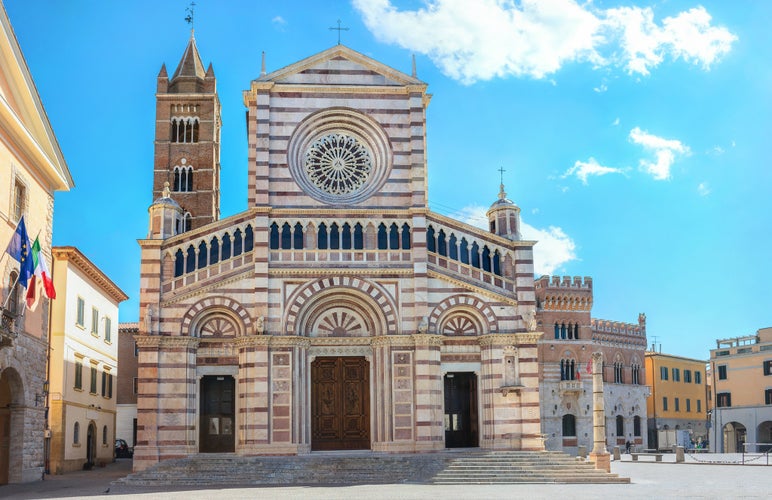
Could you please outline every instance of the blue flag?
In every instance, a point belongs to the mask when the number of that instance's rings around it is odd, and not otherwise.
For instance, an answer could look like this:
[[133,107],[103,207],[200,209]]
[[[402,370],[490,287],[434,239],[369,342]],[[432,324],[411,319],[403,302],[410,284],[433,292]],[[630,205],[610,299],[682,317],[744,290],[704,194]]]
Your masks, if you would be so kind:
[[20,263],[18,283],[27,288],[29,278],[34,274],[34,265],[31,250],[31,245],[28,236],[23,216],[22,216],[12,237],[5,251]]

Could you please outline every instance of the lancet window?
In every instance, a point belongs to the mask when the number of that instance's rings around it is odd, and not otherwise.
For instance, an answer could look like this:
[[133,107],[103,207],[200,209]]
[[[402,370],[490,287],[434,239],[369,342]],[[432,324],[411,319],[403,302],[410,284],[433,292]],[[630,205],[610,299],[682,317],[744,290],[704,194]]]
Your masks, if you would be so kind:
[[176,192],[193,192],[193,170],[192,166],[175,166],[173,172],[174,175],[172,189]]
[[170,130],[170,141],[174,143],[195,143],[199,141],[199,119],[196,117],[174,117],[171,119]]
[[576,380],[576,371],[575,360],[571,359],[563,359],[560,361],[561,375],[561,380]]

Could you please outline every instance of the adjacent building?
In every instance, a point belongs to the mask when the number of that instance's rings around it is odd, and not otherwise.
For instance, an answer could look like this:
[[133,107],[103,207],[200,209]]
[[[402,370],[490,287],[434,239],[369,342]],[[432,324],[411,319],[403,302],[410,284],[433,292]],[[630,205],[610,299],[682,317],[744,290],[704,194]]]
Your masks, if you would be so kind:
[[130,447],[135,446],[137,434],[137,402],[138,380],[138,349],[135,337],[139,331],[139,323],[120,323],[118,327],[118,366],[116,399],[117,407],[116,437],[124,439]]
[[577,454],[581,445],[587,452],[593,449],[593,391],[590,365],[593,352],[603,353],[603,371],[606,426],[606,440],[608,447],[631,445],[638,448],[647,448],[646,423],[647,418],[644,356],[646,345],[646,328],[645,315],[639,315],[638,323],[634,324],[590,318],[593,301],[593,283],[591,277],[541,276],[535,283],[539,328],[545,335],[539,342],[539,371],[542,430],[545,435],[547,449]]
[[273,72],[259,75],[244,93],[248,134],[248,210],[220,220],[219,195],[220,108],[213,67],[204,68],[192,36],[171,80],[164,66],[158,76],[153,194],[147,238],[141,240],[138,427],[133,467],[141,470],[162,460],[206,452],[234,452],[238,454],[301,454],[316,450],[356,449],[391,452],[428,452],[453,447],[543,450],[540,417],[533,263],[533,242],[521,239],[519,209],[507,196],[502,185],[488,213],[490,232],[432,212],[428,207],[426,135],[427,84],[340,44]]
[[33,311],[25,308],[25,289],[17,282],[20,264],[4,251],[22,216],[30,236],[39,235],[41,254],[47,263],[51,263],[54,191],[68,191],[74,184],[4,8],[0,1],[0,252],[1,307],[0,336],[0,484],[41,480],[44,469],[44,439],[47,386],[46,361],[49,325],[49,300],[44,297]]
[[754,335],[717,340],[717,348],[710,351],[710,366],[714,407],[712,417],[711,440],[717,452],[733,452],[767,450],[772,449],[772,327],[759,329]]
[[688,442],[677,442],[689,446],[701,447],[707,445],[708,437],[708,391],[705,361],[651,351],[646,352],[646,383],[651,392],[647,402],[649,442],[652,448],[667,447],[672,444],[666,436],[667,442],[660,442],[659,436],[664,435],[661,431],[687,431]]
[[116,402],[115,381],[118,370],[118,304],[128,298],[110,279],[75,247],[53,247],[53,275],[58,297],[53,301],[51,318],[50,399],[49,423],[51,434],[49,463],[51,473],[58,474],[113,461],[116,418]]

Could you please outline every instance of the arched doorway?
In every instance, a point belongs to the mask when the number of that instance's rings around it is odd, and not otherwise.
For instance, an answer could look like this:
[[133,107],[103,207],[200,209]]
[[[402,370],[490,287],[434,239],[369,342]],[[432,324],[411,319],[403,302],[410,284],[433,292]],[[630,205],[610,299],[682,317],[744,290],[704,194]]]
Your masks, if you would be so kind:
[[87,434],[87,467],[90,468],[95,464],[96,458],[96,426],[93,421],[89,423]]
[[23,431],[23,409],[24,405],[23,396],[24,392],[20,376],[14,368],[6,368],[0,376],[0,484],[6,484],[20,481],[22,461],[20,457],[11,457],[11,449],[22,449]]
[[743,451],[745,441],[746,439],[746,427],[738,422],[730,422],[725,425],[723,429],[723,451],[726,453],[738,453]]
[[757,437],[756,441],[760,443],[757,451],[761,452],[765,452],[772,451],[772,421],[765,421],[758,425],[757,430]]

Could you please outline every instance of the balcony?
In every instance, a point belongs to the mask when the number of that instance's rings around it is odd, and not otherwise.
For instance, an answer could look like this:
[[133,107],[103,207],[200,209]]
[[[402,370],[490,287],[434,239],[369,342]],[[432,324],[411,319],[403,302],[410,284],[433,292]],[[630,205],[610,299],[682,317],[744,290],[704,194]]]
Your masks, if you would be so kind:
[[6,308],[0,308],[0,348],[11,346],[18,335],[16,324],[17,315]]

